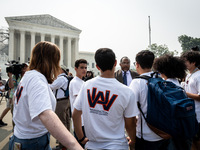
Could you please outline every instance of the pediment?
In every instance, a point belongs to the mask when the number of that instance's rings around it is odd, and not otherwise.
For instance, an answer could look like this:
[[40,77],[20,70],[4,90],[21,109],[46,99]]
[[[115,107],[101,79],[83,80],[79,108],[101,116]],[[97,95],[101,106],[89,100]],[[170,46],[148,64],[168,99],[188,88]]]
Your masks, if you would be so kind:
[[46,14],[44,15],[40,15],[24,16],[10,17],[6,17],[7,22],[12,21],[18,21],[30,23],[35,24],[50,26],[58,28],[63,28],[71,30],[80,31],[81,31],[81,30],[70,25],[50,15]]

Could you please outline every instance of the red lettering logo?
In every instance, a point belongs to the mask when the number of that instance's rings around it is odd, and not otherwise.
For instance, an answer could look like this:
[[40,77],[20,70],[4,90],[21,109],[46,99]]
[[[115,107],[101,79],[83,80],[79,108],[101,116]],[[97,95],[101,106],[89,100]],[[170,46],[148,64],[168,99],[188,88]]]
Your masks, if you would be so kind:
[[96,104],[98,104],[102,105],[104,110],[106,111],[110,111],[109,110],[114,102],[118,96],[119,95],[113,94],[110,99],[110,91],[108,90],[107,89],[104,96],[104,93],[101,91],[100,90],[97,94],[97,88],[93,88],[92,91],[92,93],[90,93],[90,89],[87,89],[87,94],[88,102],[91,108],[95,108]]
[[[21,96],[23,90],[23,86],[21,87],[19,86],[17,90],[16,96],[17,100],[17,105],[18,103],[18,102]],[[19,89],[19,87],[20,87],[20,88]]]

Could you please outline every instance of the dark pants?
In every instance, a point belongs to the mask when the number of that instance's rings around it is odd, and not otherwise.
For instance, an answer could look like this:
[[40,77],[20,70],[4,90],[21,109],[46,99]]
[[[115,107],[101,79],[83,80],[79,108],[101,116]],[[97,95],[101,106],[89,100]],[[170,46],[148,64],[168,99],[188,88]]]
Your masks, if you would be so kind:
[[15,142],[18,143],[22,144],[21,145],[21,150],[51,150],[49,143],[50,143],[50,134],[48,133],[40,137],[32,139],[20,139],[13,135],[10,140],[9,143],[9,150],[13,150],[14,148]]
[[141,139],[137,137],[136,138],[135,150],[168,150],[168,145],[169,147],[170,140],[165,140],[155,141],[151,142],[153,141],[147,141],[143,139]]
[[192,146],[192,150],[200,150],[200,122],[199,124],[199,128],[198,132],[193,139]]
[[[70,110],[71,112],[70,107],[70,103],[69,99],[66,98],[66,99],[59,101],[57,101],[56,108],[55,112],[61,121],[65,126],[68,130],[70,133],[70,120],[71,122],[70,115]],[[59,144],[60,148],[63,148],[64,147],[60,142]]]
[[70,103],[69,99],[64,99],[66,100],[57,101],[56,108],[55,112],[61,121],[70,132],[70,120],[71,122],[70,113]]
[[191,150],[192,143],[192,139],[189,139],[185,140],[172,138],[170,142],[169,150]]

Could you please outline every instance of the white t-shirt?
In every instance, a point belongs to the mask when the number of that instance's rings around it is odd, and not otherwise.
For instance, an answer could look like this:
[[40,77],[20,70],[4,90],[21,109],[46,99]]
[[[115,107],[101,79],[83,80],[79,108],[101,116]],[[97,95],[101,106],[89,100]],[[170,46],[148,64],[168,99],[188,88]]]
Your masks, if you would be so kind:
[[[129,87],[129,88],[133,89],[132,90],[135,94],[136,99],[138,100],[141,106],[141,108],[145,116],[147,115],[147,103],[148,91],[147,80],[137,78],[139,79],[133,79]],[[139,138],[141,138],[141,117],[142,115],[142,120],[143,136],[144,140],[151,141],[157,141],[162,140],[162,138],[153,132],[148,126],[141,113],[139,113],[137,122],[136,135]],[[147,73],[141,74],[142,77],[142,75],[151,76],[149,75],[153,72],[149,72]]]
[[[67,74],[63,73],[59,75],[58,75],[57,79],[51,84],[50,83],[50,87],[53,91],[53,92],[57,99],[64,98],[65,98],[65,93],[62,89],[66,90],[67,88],[68,83],[68,79],[65,77],[66,75]],[[57,94],[56,96],[56,92],[57,90]]]
[[165,81],[169,81],[177,85],[177,86],[181,86],[179,82],[176,78],[169,78]]
[[55,111],[56,104],[56,100],[55,97],[52,92],[44,75],[35,70],[31,70],[26,72],[21,80],[15,93],[14,106],[13,116],[13,120],[15,124],[14,131],[14,135],[19,138],[22,139],[30,139],[39,137],[47,133],[48,132],[44,125],[42,123],[38,116],[40,114],[46,110],[51,110]]
[[133,92],[126,86],[119,82],[114,78],[103,78],[99,76],[84,83],[74,104],[74,106],[77,110],[81,110],[83,115],[84,125],[86,135],[89,140],[86,144],[84,148],[93,149],[128,149],[128,145],[124,130],[125,126],[124,117],[129,118],[136,116],[139,113],[138,110],[135,97]]
[[[191,75],[192,74],[188,74],[186,77],[184,88],[186,92],[200,95],[200,70],[197,71]],[[195,100],[195,110],[197,115],[197,119],[200,124],[200,102]]]
[[[71,80],[69,87],[69,94],[70,100],[71,110],[73,114],[74,107],[73,105],[77,96],[78,96],[78,94],[84,82],[83,80],[76,76]],[[82,126],[84,126],[83,117],[82,119]],[[73,126],[72,127],[73,129]]]
[[[3,84],[1,87],[0,85],[0,89],[2,90],[6,88],[5,87]],[[0,91],[0,93],[2,93],[4,92]]]

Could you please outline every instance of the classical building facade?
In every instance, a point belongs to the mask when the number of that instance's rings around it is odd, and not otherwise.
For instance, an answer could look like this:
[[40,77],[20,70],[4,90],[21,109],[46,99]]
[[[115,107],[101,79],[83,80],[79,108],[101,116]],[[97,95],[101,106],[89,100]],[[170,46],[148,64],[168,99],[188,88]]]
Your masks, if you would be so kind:
[[9,60],[16,60],[20,62],[20,63],[27,62],[30,60],[30,56],[32,48],[36,45],[35,44],[41,41],[49,41],[54,43],[58,45],[61,51],[61,59],[60,63],[65,65],[70,69],[73,65],[76,59],[78,59],[79,44],[79,35],[82,31],[54,17],[50,15],[47,14],[45,15],[20,16],[14,17],[5,17],[6,20],[9,26]]

